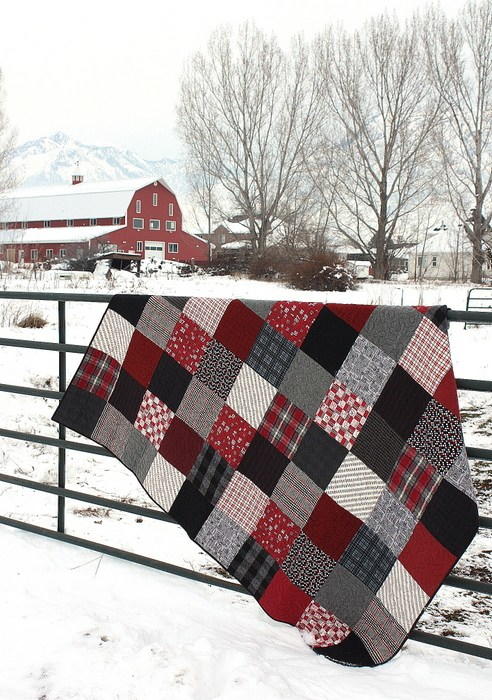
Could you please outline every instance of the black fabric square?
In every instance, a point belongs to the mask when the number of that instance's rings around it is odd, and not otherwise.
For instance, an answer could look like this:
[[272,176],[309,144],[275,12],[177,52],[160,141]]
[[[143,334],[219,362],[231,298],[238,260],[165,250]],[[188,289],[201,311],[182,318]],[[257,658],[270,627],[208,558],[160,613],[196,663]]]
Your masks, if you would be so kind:
[[361,430],[352,448],[352,453],[362,461],[384,481],[388,482],[405,444],[403,439],[373,410],[368,417]]
[[478,514],[477,505],[463,492],[457,489],[444,478],[432,497],[423,514],[421,521],[433,536],[447,549],[457,557],[461,557],[477,531],[478,523]]
[[379,397],[374,405],[373,410],[379,414],[405,441],[411,433],[432,397],[403,369],[398,364],[392,373]]
[[71,384],[68,388],[54,414],[52,420],[56,421],[66,426],[87,437],[90,437],[97,423],[106,403],[103,399],[91,393],[85,391]]
[[192,379],[192,375],[169,355],[164,351],[149,384],[149,390],[160,399],[174,412],[176,412],[187,389]]
[[256,433],[253,439],[247,449],[239,465],[237,470],[246,476],[259,488],[270,497],[276,485],[289,461],[289,459],[281,453],[259,433]]
[[121,413],[130,423],[134,423],[144,396],[146,389],[139,384],[126,370],[122,368],[112,393],[109,399],[109,403]]
[[318,654],[329,658],[346,665],[373,667],[377,665],[370,655],[361,639],[353,632],[350,632],[348,636],[339,643],[326,647],[314,647],[314,651]]
[[334,376],[341,366],[357,337],[358,333],[340,318],[324,307],[320,312],[310,329],[300,348],[329,372]]
[[376,534],[363,524],[357,532],[340,558],[339,563],[354,575],[371,590],[376,593],[384,582],[396,560],[395,556],[386,545]]
[[299,446],[292,459],[295,465],[311,478],[317,485],[323,489],[328,485],[347,454],[347,449],[336,440],[329,435],[318,424],[312,423],[309,427],[301,441]]
[[258,599],[262,596],[266,588],[279,568],[277,562],[251,537],[248,538],[234,558],[228,568],[229,572],[234,575],[253,596]]
[[209,502],[215,505],[221,496],[232,477],[234,473],[234,470],[219,453],[218,453],[207,443],[205,443],[190,472],[188,473],[187,478]]
[[194,539],[209,516],[213,509],[212,505],[208,503],[205,497],[195,489],[189,481],[185,481],[178,493],[169,511],[169,515],[175,519],[185,530],[190,538]]
[[118,294],[112,297],[108,308],[112,310],[124,318],[133,325],[136,326],[145,307],[151,295]]

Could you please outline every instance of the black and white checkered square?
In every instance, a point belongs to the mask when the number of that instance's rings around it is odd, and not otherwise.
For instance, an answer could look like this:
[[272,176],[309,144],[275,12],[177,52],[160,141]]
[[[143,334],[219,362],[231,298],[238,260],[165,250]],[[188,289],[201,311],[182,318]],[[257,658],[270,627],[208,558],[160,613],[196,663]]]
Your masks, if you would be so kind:
[[207,443],[205,443],[197,458],[195,463],[187,477],[188,479],[209,502],[215,505],[223,493],[234,473],[234,469],[227,464],[226,460]]
[[232,561],[228,569],[256,598],[260,598],[273,577],[280,567],[277,563],[253,538],[249,537],[239,551]]
[[259,334],[253,346],[247,359],[247,364],[272,385],[278,387],[282,381],[288,369],[296,354],[297,350],[296,346],[291,342],[279,334],[277,331],[267,324],[265,324]]
[[362,525],[346,549],[339,561],[347,570],[351,572],[370,589],[375,593],[383,583],[395,562],[396,558],[389,548],[366,525]]

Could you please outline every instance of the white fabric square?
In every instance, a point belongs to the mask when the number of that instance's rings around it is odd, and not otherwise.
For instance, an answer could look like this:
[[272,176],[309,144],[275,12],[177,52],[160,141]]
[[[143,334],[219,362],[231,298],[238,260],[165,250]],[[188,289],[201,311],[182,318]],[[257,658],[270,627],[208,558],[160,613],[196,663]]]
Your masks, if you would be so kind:
[[121,316],[110,309],[106,313],[106,314],[92,342],[92,346],[104,352],[116,360],[119,364],[123,364],[130,341],[135,330],[134,326]]
[[211,335],[213,336],[224,313],[230,303],[231,299],[220,299],[193,297],[186,302],[183,312]]
[[250,367],[244,363],[227,399],[227,404],[249,423],[253,428],[258,428],[271,402],[277,391],[277,389],[273,386]]
[[385,581],[377,593],[377,597],[405,630],[408,633],[429,599],[427,595],[397,559]]
[[385,483],[370,469],[352,453],[349,452],[325,490],[327,494],[341,506],[363,521],[368,518],[385,487]]
[[186,477],[159,454],[157,455],[152,463],[143,483],[145,488],[149,494],[164,510],[169,511],[182,485],[186,481]]

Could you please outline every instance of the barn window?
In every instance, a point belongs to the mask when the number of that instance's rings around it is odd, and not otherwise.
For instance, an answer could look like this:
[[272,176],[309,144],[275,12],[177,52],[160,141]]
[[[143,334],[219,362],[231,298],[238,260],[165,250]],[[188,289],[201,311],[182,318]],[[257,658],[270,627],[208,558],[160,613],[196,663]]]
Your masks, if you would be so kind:
[[432,267],[437,267],[437,256],[432,256]]
[[38,250],[36,249],[31,249],[30,253],[31,261],[37,261],[38,259]]
[[144,228],[144,219],[142,218],[133,218],[133,229],[135,229],[139,230]]
[[142,252],[143,250],[143,241],[137,241],[136,244],[136,252]]
[[74,226],[74,220],[72,219],[67,219],[66,222],[66,226],[69,227]]
[[51,221],[47,220],[46,220],[42,223],[44,223],[44,227],[50,227],[51,225]]
[[23,229],[27,229],[27,221],[23,221],[21,224],[21,228]]
[[160,220],[152,219],[150,219],[149,224],[150,229],[156,230],[160,230]]
[[95,226],[99,223],[98,222],[97,218],[90,218],[89,221],[89,225],[94,226]]
[[168,214],[169,216],[173,216],[173,212],[174,208],[173,203],[169,203],[168,206]]
[[113,217],[112,222],[113,225],[118,225],[122,223],[122,217]]
[[158,204],[158,195],[157,193],[153,193],[152,198],[152,202],[153,206],[157,206]]
[[45,256],[48,260],[53,258],[53,249],[46,249]]
[[60,248],[59,254],[60,258],[62,258],[66,257],[66,249],[64,248]]
[[136,213],[141,213],[141,200],[136,200]]
[[176,229],[176,222],[174,221],[166,220],[166,225],[165,223],[166,231],[175,231]]
[[178,253],[179,249],[179,247],[178,243],[168,243],[168,252],[171,253]]

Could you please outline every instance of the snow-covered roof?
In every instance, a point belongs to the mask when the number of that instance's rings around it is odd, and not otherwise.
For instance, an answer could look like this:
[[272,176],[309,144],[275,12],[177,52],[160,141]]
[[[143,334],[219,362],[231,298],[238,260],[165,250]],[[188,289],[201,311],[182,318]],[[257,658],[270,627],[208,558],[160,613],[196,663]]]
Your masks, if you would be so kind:
[[233,241],[229,243],[222,245],[221,248],[222,250],[226,249],[227,250],[234,250],[244,248],[251,248],[252,243],[248,240],[241,240],[239,241]]
[[0,245],[5,244],[52,243],[63,243],[84,242],[100,236],[106,235],[124,227],[121,226],[81,226],[75,227],[57,227],[14,229],[0,230]]
[[436,253],[445,253],[458,250],[461,251],[471,251],[471,244],[467,236],[460,229],[459,231],[447,229],[429,233],[426,238],[422,237],[416,244],[413,249],[417,255]]
[[221,222],[221,226],[225,227],[229,232],[235,235],[250,235],[249,226],[248,226],[241,222],[236,222],[225,221]]
[[119,217],[125,215],[129,204],[136,191],[154,182],[158,182],[172,192],[170,188],[162,178],[150,177],[115,181],[81,183],[74,185],[59,185],[28,188],[21,188],[0,194],[0,221],[32,221]]

